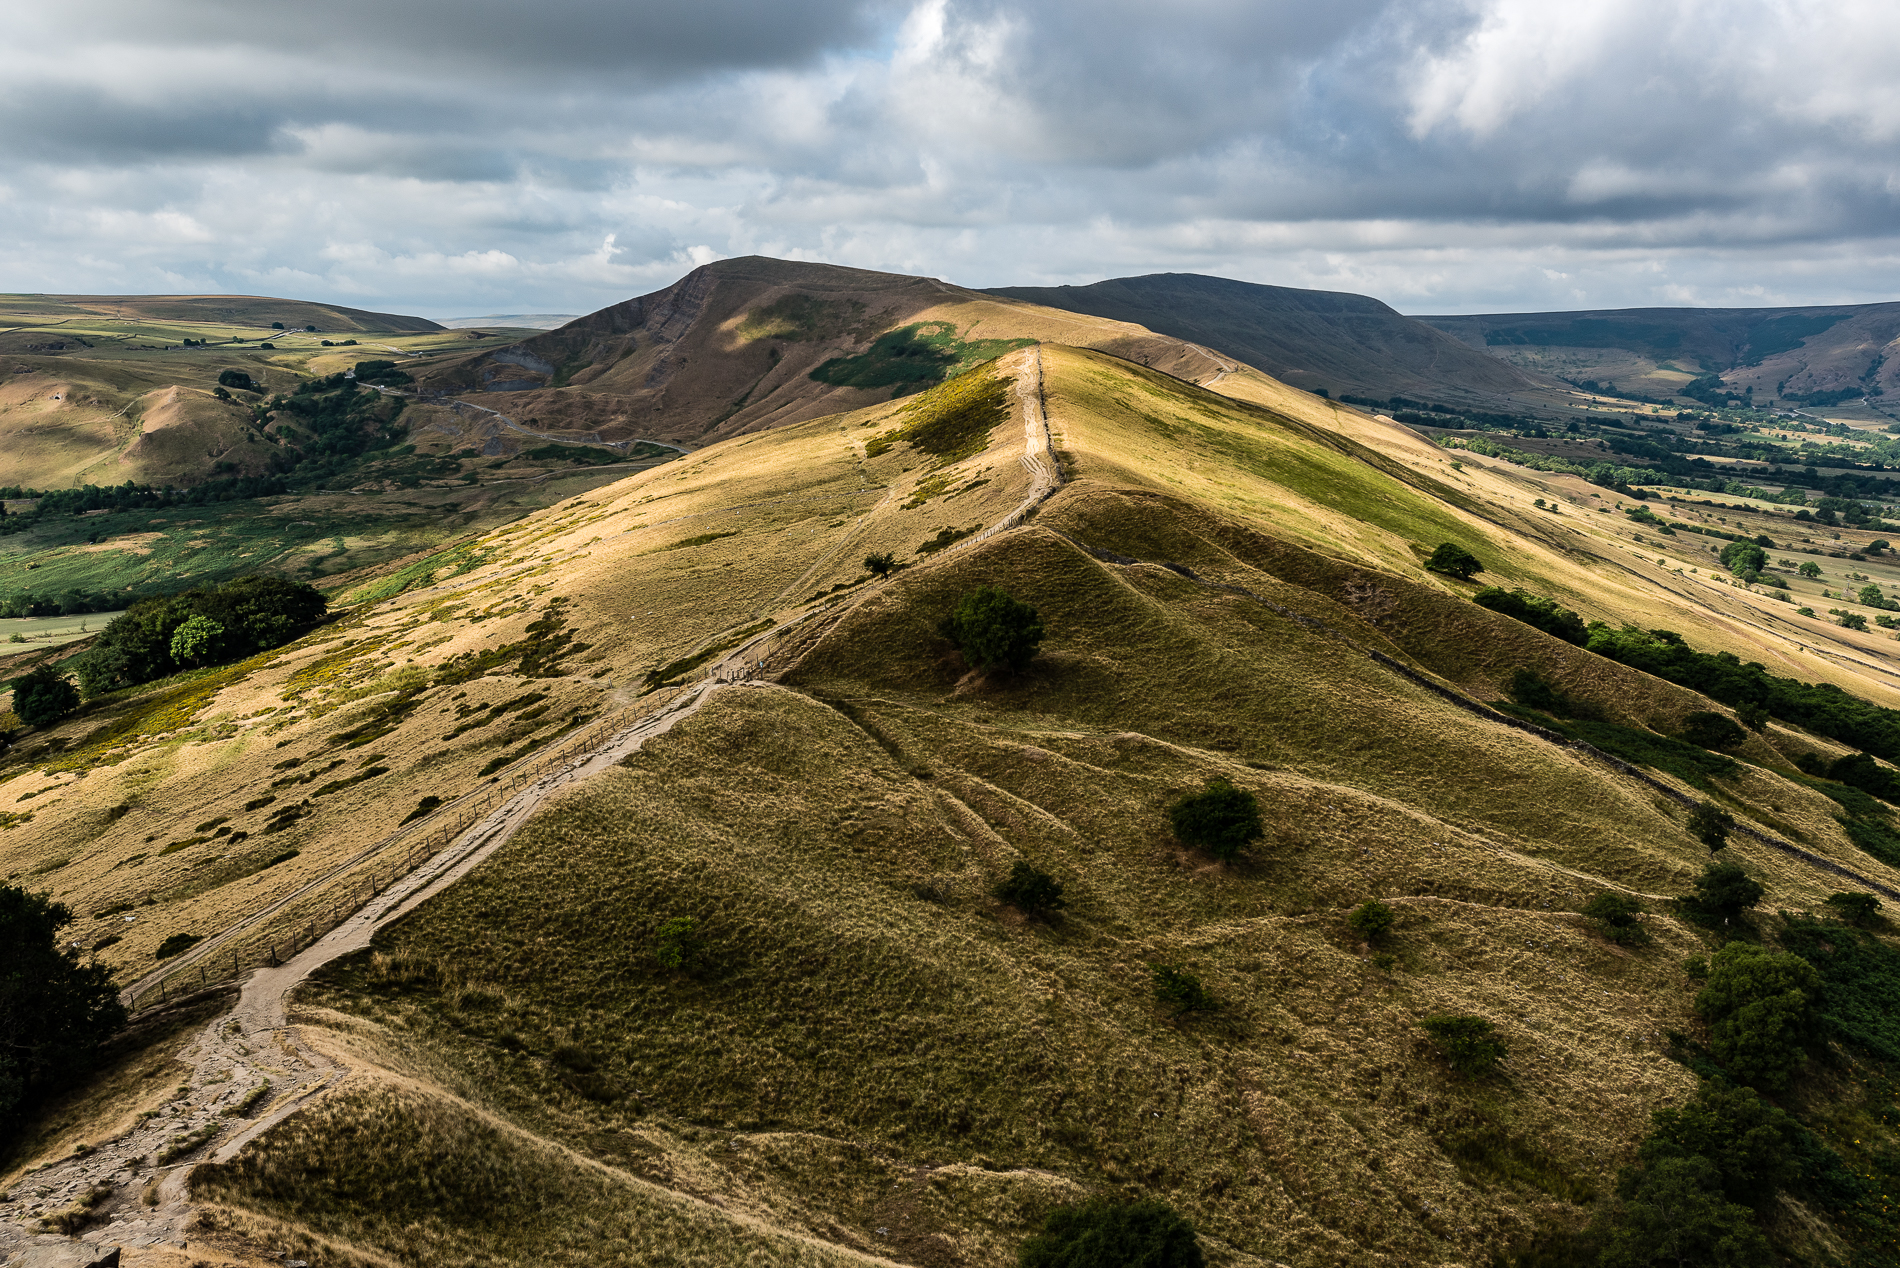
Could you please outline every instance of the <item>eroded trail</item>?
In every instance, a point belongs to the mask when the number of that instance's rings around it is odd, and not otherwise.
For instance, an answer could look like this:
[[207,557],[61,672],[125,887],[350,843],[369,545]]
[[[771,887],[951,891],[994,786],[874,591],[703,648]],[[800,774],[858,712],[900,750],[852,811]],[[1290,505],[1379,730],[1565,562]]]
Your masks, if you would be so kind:
[[[286,1020],[289,993],[327,963],[369,946],[376,932],[463,877],[502,846],[556,793],[606,771],[702,708],[718,691],[759,685],[770,670],[773,650],[795,632],[809,638],[811,626],[836,621],[853,602],[795,617],[731,650],[709,668],[702,681],[519,789],[411,870],[399,876],[329,931],[279,964],[256,969],[243,981],[235,1006],[208,1025],[180,1057],[192,1072],[163,1112],[86,1154],[27,1175],[0,1204],[0,1257],[36,1243],[68,1243],[72,1239],[33,1231],[38,1216],[70,1207],[96,1191],[95,1222],[77,1240],[101,1246],[184,1247],[194,1213],[187,1199],[187,1177],[196,1161],[227,1161],[252,1140],[341,1083],[350,1070],[312,1048]],[[1023,502],[958,549],[1016,525],[1061,485],[1045,409],[1040,349],[1031,347],[1012,359],[1024,428],[1022,464],[1030,479]],[[203,955],[274,914],[283,902],[232,926],[194,950]]]

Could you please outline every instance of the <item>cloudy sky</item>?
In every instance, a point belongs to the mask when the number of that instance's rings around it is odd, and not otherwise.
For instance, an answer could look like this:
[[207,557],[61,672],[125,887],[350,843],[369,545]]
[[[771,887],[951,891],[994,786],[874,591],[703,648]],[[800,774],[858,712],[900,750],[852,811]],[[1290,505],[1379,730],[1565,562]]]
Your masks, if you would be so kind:
[[274,294],[440,317],[506,312],[584,312],[669,283],[700,261],[755,253],[933,275],[968,285],[1051,284],[1168,270],[1367,293],[1414,313],[1670,305],[1744,306],[1900,300],[1900,9],[1870,0],[1169,0],[799,0],[325,0],[76,0],[10,7],[0,61],[0,290],[96,293],[223,291]]

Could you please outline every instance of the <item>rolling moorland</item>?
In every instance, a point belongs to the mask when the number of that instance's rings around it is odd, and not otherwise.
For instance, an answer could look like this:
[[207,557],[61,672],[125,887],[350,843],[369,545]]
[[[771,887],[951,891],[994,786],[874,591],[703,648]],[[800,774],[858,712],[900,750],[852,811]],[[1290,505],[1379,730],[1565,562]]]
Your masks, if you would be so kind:
[[[937,282],[745,260],[522,343],[554,369],[510,396],[550,435],[692,440],[693,452],[329,585],[332,617],[282,646],[104,693],[0,755],[0,871],[74,908],[69,934],[135,992],[137,1021],[96,1072],[24,1123],[0,1167],[11,1239],[51,1217],[146,1264],[1008,1263],[1052,1207],[1092,1194],[1160,1197],[1192,1219],[1214,1264],[1482,1264],[1531,1246],[1584,1263],[1567,1234],[1631,1216],[1617,1178],[1657,1137],[1652,1118],[1747,1076],[1695,1003],[1719,947],[1800,949],[1825,977],[1806,1066],[1766,1091],[1796,1168],[1739,1196],[1743,1223],[1792,1261],[1886,1263],[1900,1236],[1883,1194],[1895,1167],[1895,1038],[1869,1000],[1891,979],[1889,931],[1844,924],[1827,900],[1844,889],[1900,900],[1888,743],[1817,708],[1738,709],[1722,674],[1742,666],[1900,708],[1883,430],[1723,403],[1668,409],[1575,389],[1577,431],[1319,398],[1206,348],[992,298],[948,318]],[[939,630],[960,595],[997,585],[1038,609],[1047,634],[1022,673],[975,670]],[[1178,839],[1168,810],[1214,779],[1257,797],[1265,834],[1227,861]],[[1696,830],[1705,803],[1734,817],[1724,850],[1766,893],[1722,918],[1684,902],[1712,855]],[[410,365],[404,420],[443,391],[515,364],[476,346]],[[1445,1014],[1488,1019],[1505,1047],[1495,1070],[1462,1073],[1418,1023]],[[461,849],[473,865],[326,950],[327,929]],[[995,896],[1019,862],[1057,879],[1066,905],[1037,915]],[[233,999],[236,979],[287,960],[288,1017]],[[1157,967],[1194,977],[1205,995],[1157,999]],[[1624,926],[1582,912],[1607,893],[1641,910]],[[1369,937],[1348,916],[1370,898],[1394,915]],[[585,779],[550,775],[597,749],[615,754]],[[1450,543],[1483,569],[1426,567]],[[1727,660],[1684,661],[1654,629]]]

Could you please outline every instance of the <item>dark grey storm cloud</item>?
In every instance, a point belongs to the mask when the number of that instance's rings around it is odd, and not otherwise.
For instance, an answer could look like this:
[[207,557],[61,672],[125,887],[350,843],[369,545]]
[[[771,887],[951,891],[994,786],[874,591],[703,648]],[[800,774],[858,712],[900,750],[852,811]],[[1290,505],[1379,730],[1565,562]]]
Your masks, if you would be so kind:
[[433,313],[588,309],[664,283],[702,260],[750,251],[941,275],[970,284],[1074,281],[1167,268],[1371,293],[1413,310],[1890,299],[1900,288],[1900,17],[1859,0],[1349,0],[1323,6],[1287,0],[1041,0],[814,0],[807,4],[343,0],[318,6],[207,0],[45,6],[12,15],[0,82],[0,290],[264,290]]

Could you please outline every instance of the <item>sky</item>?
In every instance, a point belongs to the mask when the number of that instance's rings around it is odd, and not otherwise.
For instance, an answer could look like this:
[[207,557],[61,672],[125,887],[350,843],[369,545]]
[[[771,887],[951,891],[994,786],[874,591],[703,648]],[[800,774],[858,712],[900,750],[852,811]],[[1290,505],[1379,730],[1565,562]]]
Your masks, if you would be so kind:
[[1900,299],[1900,7],[1861,0],[1252,0],[1060,0],[1007,5],[979,0],[507,0],[328,0],[320,5],[232,0],[76,0],[11,8],[0,64],[0,290],[17,293],[260,293],[440,318],[526,312],[582,313],[662,287],[711,259],[758,254],[941,277],[966,286],[1052,285],[1171,270],[1374,295],[1408,313],[1847,303]]

